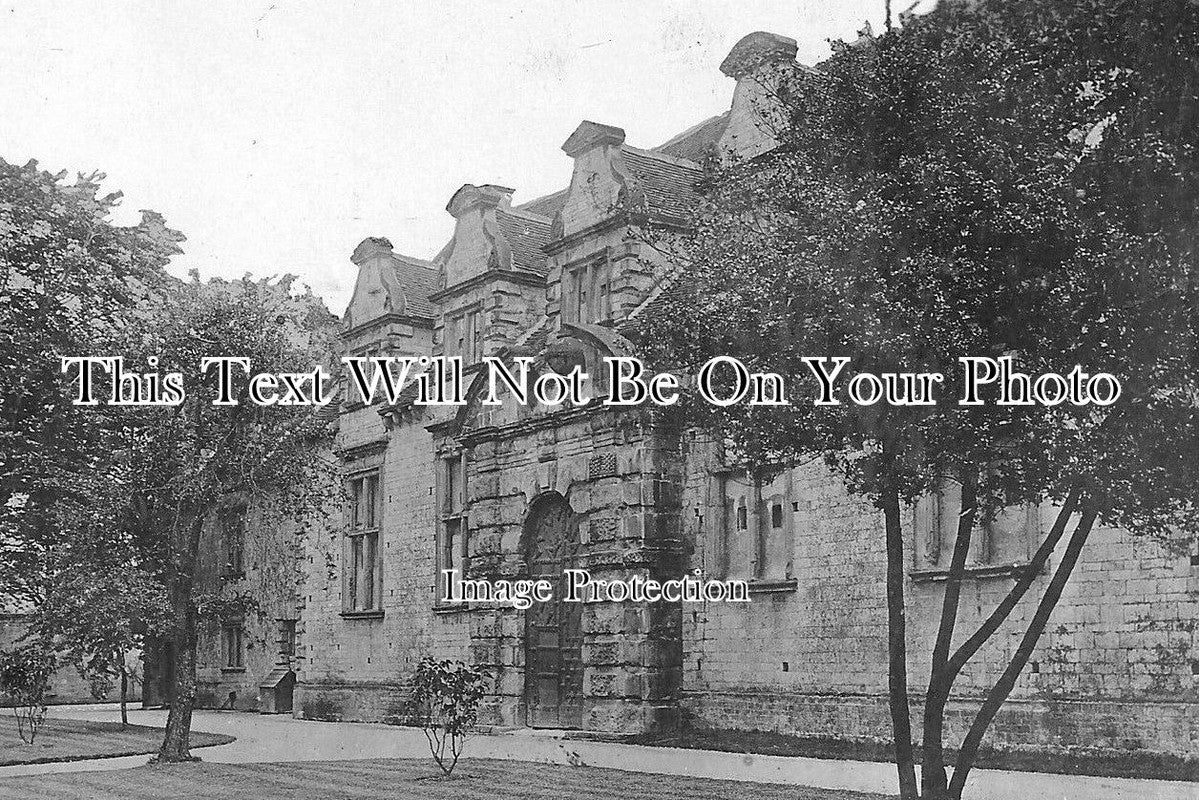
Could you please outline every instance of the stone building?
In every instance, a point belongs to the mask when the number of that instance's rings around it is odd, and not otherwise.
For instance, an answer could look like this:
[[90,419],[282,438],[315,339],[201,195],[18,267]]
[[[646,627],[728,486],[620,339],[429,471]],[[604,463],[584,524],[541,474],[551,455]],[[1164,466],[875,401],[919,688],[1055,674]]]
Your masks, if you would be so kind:
[[[399,255],[387,239],[367,239],[352,254],[359,276],[341,331],[346,354],[460,356],[467,365],[465,407],[421,407],[409,390],[395,403],[365,404],[347,388],[333,448],[345,481],[346,510],[340,523],[302,541],[295,606],[279,613],[295,621],[295,713],[312,719],[402,720],[413,666],[425,653],[485,666],[495,679],[484,722],[501,728],[544,727],[620,735],[690,725],[869,741],[889,738],[882,518],[819,466],[798,467],[763,485],[754,482],[711,441],[662,409],[587,406],[485,405],[479,358],[528,359],[534,373],[595,366],[601,357],[634,352],[627,334],[674,285],[665,242],[686,228],[705,157],[756,156],[775,147],[773,88],[799,69],[794,40],[756,32],[739,41],[720,68],[735,82],[731,108],[655,148],[633,147],[619,127],[583,121],[562,145],[574,168],[568,188],[519,205],[512,189],[485,183],[460,187],[446,204],[456,226],[450,243],[430,261]],[[1097,529],[1035,655],[988,739],[1001,746],[1193,754],[1199,749],[1199,563],[1192,535],[1172,544],[1137,540],[1118,529]],[[750,603],[542,603],[524,611],[502,606],[440,602],[436,584],[441,569],[494,578],[553,576],[573,565],[605,578],[640,572],[663,578],[695,571],[749,582]],[[989,612],[1040,539],[1053,508],[1012,511],[980,532],[962,599],[962,630]],[[908,580],[911,682],[917,688],[927,669],[948,556],[938,504],[930,499],[911,509]],[[948,737],[957,740],[981,692],[999,673],[1031,608],[1026,600],[1003,630],[971,663],[951,704]]]

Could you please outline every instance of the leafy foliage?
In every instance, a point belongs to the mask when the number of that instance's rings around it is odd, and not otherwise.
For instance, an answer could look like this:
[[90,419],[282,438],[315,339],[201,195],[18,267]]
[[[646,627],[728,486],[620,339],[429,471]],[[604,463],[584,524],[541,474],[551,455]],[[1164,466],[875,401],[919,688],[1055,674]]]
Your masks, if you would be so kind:
[[480,669],[461,662],[438,661],[427,655],[419,663],[415,672],[412,701],[418,721],[428,741],[432,757],[446,777],[450,776],[462,753],[469,730],[476,724],[479,704],[486,690],[487,675]]
[[[239,406],[213,406],[215,373],[200,375],[200,358],[227,355],[248,357],[254,371],[306,371],[329,356],[334,320],[316,297],[292,290],[292,280],[180,282],[162,271],[183,238],[150,212],[136,228],[114,227],[108,217],[120,195],[97,196],[100,174],[81,178],[72,186],[30,164],[20,169],[0,161],[0,560],[4,592],[42,607],[40,629],[98,684],[124,667],[124,654],[153,634],[173,639],[180,663],[165,756],[186,758],[190,704],[194,699],[195,635],[205,610],[220,611],[237,598],[199,596],[194,586],[200,532],[223,498],[235,493],[298,517],[319,518],[306,503],[327,480],[308,448],[327,432],[323,417],[304,406],[259,407],[247,402],[241,375]],[[61,356],[121,355],[128,373],[183,373],[188,398],[178,406],[74,406],[60,367]],[[110,387],[102,380],[97,392],[103,398]]]
[[[1148,4],[1123,0],[1014,0],[1006,3],[946,2],[882,35],[840,45],[818,71],[799,73],[779,98],[791,109],[782,147],[752,161],[712,165],[706,204],[685,247],[684,292],[669,292],[661,314],[646,327],[643,345],[665,368],[695,368],[713,355],[734,354],[755,371],[781,373],[793,387],[813,385],[804,356],[849,356],[851,373],[941,372],[946,379],[935,406],[816,405],[799,390],[782,406],[689,407],[694,419],[727,435],[732,454],[760,473],[819,458],[841,475],[849,491],[873,499],[887,520],[892,701],[898,749],[908,748],[902,603],[903,557],[899,507],[950,479],[963,483],[963,507],[926,704],[925,777],[941,774],[938,711],[962,666],[1010,614],[1054,549],[1075,511],[1082,517],[1021,641],[968,735],[952,784],[927,783],[928,797],[959,796],[977,743],[1031,651],[1097,517],[1138,534],[1164,538],[1199,526],[1199,302],[1194,275],[1199,209],[1199,6],[1185,0]],[[1063,510],[1030,567],[979,630],[950,654],[960,580],[972,526],[1007,506],[1039,503]],[[1123,382],[1123,394],[1116,406],[1027,405],[963,407],[961,357],[1010,355],[1025,374],[1109,371]],[[915,793],[899,752],[902,794]]]
[[42,643],[36,641],[19,648],[0,653],[0,688],[12,701],[20,738],[27,744],[33,744],[45,718],[51,677],[55,668],[55,660],[52,652]]
[[80,175],[74,183],[64,183],[65,173],[50,174],[31,161],[22,168],[0,160],[0,566],[0,585],[11,597],[38,600],[46,548],[57,540],[62,521],[93,505],[91,472],[105,453],[99,430],[85,410],[71,405],[58,372],[60,356],[95,354],[136,308],[150,303],[168,279],[162,269],[183,238],[148,211],[136,227],[115,227],[108,218],[120,194],[99,195],[100,174]]
[[[814,407],[805,395],[777,408],[735,406],[713,412],[747,458],[762,465],[825,455],[855,489],[871,495],[891,481],[910,499],[967,464],[994,464],[979,490],[990,506],[1063,497],[1078,483],[1095,486],[1114,522],[1157,534],[1195,521],[1196,424],[1194,249],[1196,226],[1196,59],[1192,50],[1199,11],[1190,3],[1075,2],[949,3],[879,38],[841,47],[819,72],[801,75],[786,97],[793,113],[784,148],[766,157],[718,169],[709,182],[710,198],[687,252],[690,296],[680,298],[644,339],[666,364],[694,367],[714,354],[734,353],[753,369],[791,375],[794,385],[812,386],[802,355],[850,355],[855,371],[942,371],[946,382],[937,407]],[[1021,371],[1067,373],[1075,364],[1120,376],[1126,392],[1116,415],[1076,405],[962,408],[960,356],[1016,354]]]
[[297,522],[318,520],[330,488],[329,465],[313,457],[313,449],[328,433],[327,419],[316,407],[299,405],[259,406],[249,401],[246,376],[235,374],[236,404],[217,405],[219,370],[200,371],[202,358],[227,355],[248,358],[251,372],[307,372],[329,357],[333,318],[313,295],[292,292],[292,279],[203,283],[194,279],[172,290],[145,320],[127,330],[115,351],[125,356],[127,369],[142,371],[147,364],[160,373],[182,373],[187,398],[177,406],[101,406],[99,410],[120,460],[109,477],[120,483],[128,499],[123,522],[139,565],[165,587],[172,611],[166,632],[176,648],[176,683],[162,759],[189,759],[186,731],[195,694],[196,629],[205,617],[218,618],[247,608],[244,596],[201,595],[195,584],[201,533],[231,495],[249,503],[267,505]]

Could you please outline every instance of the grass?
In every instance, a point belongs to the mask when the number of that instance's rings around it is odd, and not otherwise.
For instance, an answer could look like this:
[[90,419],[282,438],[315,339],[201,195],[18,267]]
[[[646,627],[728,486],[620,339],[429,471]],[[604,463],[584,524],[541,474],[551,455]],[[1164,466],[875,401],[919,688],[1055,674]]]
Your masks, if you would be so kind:
[[[0,766],[66,761],[156,753],[162,742],[164,731],[160,728],[132,724],[123,729],[119,723],[48,719],[40,730],[33,744],[26,744],[18,737],[15,719],[8,713],[0,717]],[[235,737],[219,734],[191,732],[191,747],[196,748],[230,743]]]
[[[1199,757],[1142,751],[1125,752],[1077,747],[1060,753],[1042,749],[993,749],[983,746],[974,767],[983,768],[1074,775],[1190,781],[1199,781]],[[890,744],[795,736],[765,731],[741,731],[689,728],[680,733],[667,736],[641,735],[625,741],[642,745],[785,756],[797,756],[827,759],[890,762],[894,756]],[[950,748],[946,752],[947,763],[953,764],[957,752]],[[915,754],[919,763],[920,747],[916,745]]]
[[285,800],[347,800],[367,797],[394,800],[555,800],[584,797],[590,800],[627,800],[634,797],[667,800],[718,800],[753,798],[764,800],[884,800],[881,795],[773,784],[762,784],[646,774],[607,769],[479,759],[461,761],[451,780],[441,779],[429,760],[382,760],[232,765],[207,763],[144,766],[130,770],[54,774],[0,779],[0,800],[174,800]]

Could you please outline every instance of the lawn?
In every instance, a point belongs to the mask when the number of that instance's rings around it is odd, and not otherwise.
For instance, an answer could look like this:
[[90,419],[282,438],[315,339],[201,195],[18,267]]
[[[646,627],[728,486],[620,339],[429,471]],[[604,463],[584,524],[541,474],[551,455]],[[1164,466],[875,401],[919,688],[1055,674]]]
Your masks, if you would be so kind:
[[[983,746],[974,765],[980,768],[1075,775],[1172,780],[1199,782],[1199,755],[1182,756],[1138,750],[1124,752],[1107,749],[1076,747],[1059,753],[1045,749],[997,750]],[[771,732],[700,729],[688,729],[673,735],[645,735],[634,737],[630,743],[652,746],[827,759],[891,762],[893,755],[890,744],[799,737]],[[949,747],[946,752],[947,763],[952,764],[957,752]],[[921,753],[918,745],[915,749],[918,764]]]
[[[2,709],[3,713],[0,717],[0,766],[146,754],[156,752],[163,741],[163,729],[139,725],[130,725],[123,729],[119,723],[47,719],[32,745],[23,743],[18,736],[15,722],[9,709]],[[218,734],[192,732],[190,745],[194,748],[230,743],[235,737]]]
[[231,765],[207,763],[147,766],[129,770],[57,774],[0,779],[0,800],[169,800],[173,798],[192,800],[346,800],[354,798],[385,798],[392,800],[556,800],[579,797],[591,800],[628,800],[638,798],[673,800],[719,800],[749,798],[764,800],[883,800],[883,796],[843,791],[646,774],[607,769],[479,759],[462,761],[451,780],[438,779],[436,768],[429,760],[382,760]]

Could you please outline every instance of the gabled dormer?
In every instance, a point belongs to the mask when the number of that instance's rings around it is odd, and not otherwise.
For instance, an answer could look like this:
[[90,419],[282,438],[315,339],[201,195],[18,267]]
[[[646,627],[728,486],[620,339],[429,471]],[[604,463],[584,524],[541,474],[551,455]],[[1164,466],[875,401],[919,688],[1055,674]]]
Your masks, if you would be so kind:
[[696,187],[702,176],[702,168],[695,162],[627,145],[623,129],[584,120],[561,147],[574,161],[571,181],[561,209],[555,219],[548,248],[551,266],[547,309],[557,329],[563,324],[610,327],[619,324],[630,310],[642,302],[666,269],[660,248],[648,246],[649,240],[666,238],[686,226],[700,199]]
[[549,237],[550,219],[531,210],[511,206],[511,189],[490,184],[465,184],[453,195],[446,207],[455,220],[455,235],[435,259],[440,289],[432,296],[438,307],[436,346],[437,355],[460,356],[466,365],[477,364],[483,355],[492,355],[515,342],[540,320],[544,309],[546,258],[543,249]]
[[797,44],[795,40],[781,35],[759,31],[747,35],[737,42],[720,66],[721,72],[737,81],[732,105],[717,145],[720,152],[750,159],[780,145],[779,135],[788,122],[786,106],[781,100],[787,82],[793,79],[798,71],[811,69],[796,62]]
[[428,297],[436,287],[436,273],[431,262],[395,253],[391,241],[381,237],[371,237],[361,241],[350,257],[358,272],[352,297],[343,318],[342,337],[346,354],[382,353],[392,355],[428,355],[431,349],[431,335],[435,310]]

